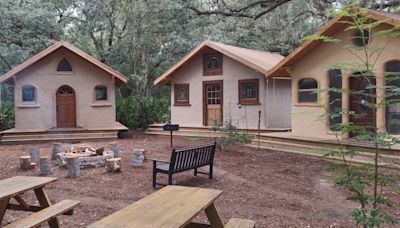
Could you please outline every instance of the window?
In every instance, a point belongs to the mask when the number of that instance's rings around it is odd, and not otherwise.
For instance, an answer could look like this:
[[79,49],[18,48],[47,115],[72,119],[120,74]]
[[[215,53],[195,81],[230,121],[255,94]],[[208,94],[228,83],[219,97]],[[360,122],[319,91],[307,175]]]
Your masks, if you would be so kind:
[[27,85],[22,87],[22,102],[35,102],[36,100],[36,89],[35,87],[30,85]]
[[340,69],[333,69],[328,71],[329,87],[329,125],[331,130],[340,130],[336,127],[342,123],[342,113],[341,115],[342,109],[342,73]]
[[95,89],[95,96],[96,100],[107,100],[107,87],[105,86],[96,86]]
[[304,78],[306,79],[301,79],[298,83],[298,102],[301,103],[313,103],[317,102],[318,96],[316,89],[318,88],[318,84],[316,80],[314,79],[308,78]]
[[177,106],[186,106],[190,105],[189,102],[189,84],[187,83],[185,84],[175,84],[174,87],[174,95],[175,99],[174,100],[174,105]]
[[386,63],[385,72],[386,72],[385,76],[386,86],[386,131],[391,134],[400,134],[400,97],[399,93],[394,91],[395,88],[400,88],[400,61],[391,61]]
[[259,80],[257,79],[251,79],[249,80],[239,80],[239,102],[240,104],[249,105],[258,105],[259,103]]
[[354,35],[353,40],[353,44],[358,47],[363,47],[369,44],[370,34],[368,30],[362,30],[364,31],[357,30]]
[[223,67],[222,65],[223,63],[222,54],[218,53],[213,53],[215,54],[204,54],[203,57],[203,74],[204,76],[217,75],[222,75],[223,71],[222,72]]
[[72,72],[72,67],[70,63],[66,58],[62,58],[58,64],[57,68],[57,72]]

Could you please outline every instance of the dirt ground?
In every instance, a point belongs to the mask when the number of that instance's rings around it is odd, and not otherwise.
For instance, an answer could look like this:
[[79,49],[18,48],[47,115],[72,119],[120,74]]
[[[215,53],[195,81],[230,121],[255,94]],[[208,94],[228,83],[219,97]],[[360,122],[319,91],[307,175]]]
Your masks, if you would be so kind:
[[[245,147],[239,146],[224,152],[217,151],[215,159],[215,174],[214,179],[210,180],[205,176],[194,177],[191,171],[185,172],[174,176],[174,184],[180,185],[219,189],[223,190],[223,194],[217,201],[216,205],[225,223],[232,217],[246,218],[256,220],[259,227],[355,227],[354,223],[348,217],[349,212],[358,205],[345,199],[347,196],[345,191],[333,188],[326,169],[330,162],[304,156],[264,150],[259,151]],[[140,199],[154,192],[151,185],[152,175],[152,162],[146,161],[143,168],[132,168],[131,163],[131,153],[133,148],[145,148],[147,158],[168,158],[171,151],[168,137],[160,136],[147,136],[139,135],[131,139],[124,139],[112,141],[88,142],[96,147],[106,146],[112,143],[118,143],[123,161],[121,174],[108,174],[104,167],[81,169],[81,177],[74,179],[67,178],[67,169],[58,167],[53,162],[53,176],[60,179],[46,188],[51,200],[57,202],[66,199],[73,199],[81,201],[81,205],[77,207],[73,216],[61,216],[62,227],[83,227],[127,206]],[[9,145],[0,145],[0,180],[17,175],[25,175],[36,176],[39,172],[38,168],[32,171],[20,171],[18,157],[27,154],[30,147],[36,147],[40,149],[41,155],[50,155],[51,143],[41,144]],[[19,218],[27,215],[27,213],[8,210],[3,221],[3,226]],[[176,138],[174,143],[176,147],[198,144],[205,140],[201,140],[190,138]],[[206,217],[203,213],[195,220],[206,223]],[[35,204],[32,194],[25,194],[24,197]],[[160,178],[159,181],[166,181],[166,178]],[[393,211],[398,216],[400,212]]]

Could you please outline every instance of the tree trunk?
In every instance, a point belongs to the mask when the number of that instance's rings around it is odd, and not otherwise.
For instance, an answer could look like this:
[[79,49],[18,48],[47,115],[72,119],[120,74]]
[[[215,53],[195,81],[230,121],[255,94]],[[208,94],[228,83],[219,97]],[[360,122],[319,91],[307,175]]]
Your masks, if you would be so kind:
[[121,172],[121,158],[110,158],[112,159],[107,159],[106,163],[107,165],[107,172],[112,173]]
[[118,158],[119,156],[119,151],[118,144],[111,144],[111,149],[114,153],[114,158]]
[[53,143],[52,150],[52,155],[51,159],[54,160],[58,159],[57,158],[57,154],[60,153],[64,152],[62,147],[62,143]]
[[39,164],[40,160],[40,156],[39,151],[37,148],[31,148],[30,147],[29,152],[31,159],[31,161],[34,163]]
[[47,176],[51,174],[51,163],[49,157],[45,156],[47,157],[40,157],[40,175],[43,176]]
[[23,156],[21,157],[20,158],[20,168],[25,171],[33,169],[36,164],[31,162],[31,157],[29,156]]
[[68,176],[68,177],[73,178],[79,177],[80,175],[80,161],[78,156],[69,156],[71,157],[67,157]]

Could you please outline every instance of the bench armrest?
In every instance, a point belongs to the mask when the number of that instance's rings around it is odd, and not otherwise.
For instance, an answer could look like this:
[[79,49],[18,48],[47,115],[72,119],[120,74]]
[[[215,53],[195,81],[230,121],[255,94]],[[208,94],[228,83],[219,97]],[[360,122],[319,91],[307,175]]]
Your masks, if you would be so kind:
[[158,159],[149,159],[152,160],[154,162],[166,163],[170,164],[168,163],[172,163],[170,161]]

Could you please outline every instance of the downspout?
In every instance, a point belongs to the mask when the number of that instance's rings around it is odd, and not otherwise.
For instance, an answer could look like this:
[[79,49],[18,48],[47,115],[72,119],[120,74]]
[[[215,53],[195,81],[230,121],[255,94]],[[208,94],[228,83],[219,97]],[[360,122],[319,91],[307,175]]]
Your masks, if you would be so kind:
[[266,128],[269,128],[269,108],[268,110],[269,104],[269,79],[267,76],[266,81],[266,103],[265,107],[266,119]]

